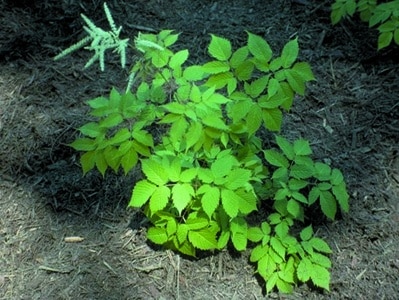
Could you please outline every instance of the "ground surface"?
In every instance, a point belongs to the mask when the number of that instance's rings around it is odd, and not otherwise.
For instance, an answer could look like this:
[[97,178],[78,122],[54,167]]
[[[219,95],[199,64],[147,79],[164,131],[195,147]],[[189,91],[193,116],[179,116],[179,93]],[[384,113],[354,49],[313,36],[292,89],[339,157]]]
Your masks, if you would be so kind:
[[[329,162],[345,174],[351,198],[351,212],[336,221],[316,224],[318,235],[325,238],[334,250],[331,292],[325,293],[305,285],[298,286],[293,295],[270,294],[266,296],[248,261],[248,254],[234,255],[226,251],[196,260],[188,260],[170,252],[153,249],[145,241],[145,222],[140,215],[126,208],[137,173],[125,178],[110,174],[104,179],[94,171],[82,178],[78,154],[65,145],[77,137],[76,129],[87,121],[85,100],[108,92],[110,85],[125,87],[125,72],[120,72],[116,58],[107,65],[107,73],[101,74],[96,67],[81,71],[89,55],[80,52],[55,63],[51,58],[62,49],[79,39],[82,24],[78,14],[83,12],[94,20],[105,24],[100,1],[0,1],[0,255],[0,299],[305,299],[399,299],[399,53],[397,47],[376,53],[376,34],[355,19],[332,28],[329,19],[329,1],[271,1],[240,0],[200,1],[167,0],[108,1],[116,20],[123,25],[127,36],[135,36],[139,30],[156,31],[167,28],[181,32],[180,48],[190,48],[193,61],[204,60],[210,33],[227,37],[239,46],[246,40],[245,30],[264,36],[277,53],[290,38],[299,37],[302,58],[312,65],[317,81],[310,84],[305,98],[297,101],[291,114],[287,116],[283,134],[291,138],[303,137],[310,140],[317,159]],[[73,236],[84,238],[80,243],[69,243],[63,238]]]

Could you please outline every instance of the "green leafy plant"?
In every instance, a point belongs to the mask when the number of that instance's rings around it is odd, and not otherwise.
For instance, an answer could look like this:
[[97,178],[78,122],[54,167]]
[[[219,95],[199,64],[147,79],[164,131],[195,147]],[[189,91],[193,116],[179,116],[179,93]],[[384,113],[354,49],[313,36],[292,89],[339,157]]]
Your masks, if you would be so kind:
[[378,25],[379,36],[378,39],[378,50],[386,47],[390,45],[392,41],[399,45],[399,0],[395,0],[383,3],[377,3],[377,0],[336,0],[332,5],[331,19],[332,24],[336,24],[344,18],[348,16],[352,17],[356,12],[359,13],[360,19],[365,22],[368,22],[370,28]]
[[[314,285],[328,290],[330,281],[330,248],[324,240],[315,236],[311,224],[295,235],[293,228],[294,224],[305,224],[305,208],[318,205],[327,218],[334,219],[338,209],[348,212],[348,196],[342,172],[326,164],[312,161],[309,141],[301,139],[291,142],[279,135],[275,135],[276,147],[264,149],[265,130],[278,133],[281,129],[284,114],[292,107],[295,94],[304,95],[307,82],[315,79],[308,62],[297,62],[299,48],[297,39],[290,40],[283,48],[280,56],[274,55],[268,43],[261,37],[249,32],[246,45],[234,50],[229,40],[212,34],[208,50],[211,60],[201,65],[184,66],[189,56],[188,49],[173,52],[172,48],[179,36],[168,29],[156,34],[139,34],[132,45],[138,58],[131,69],[127,90],[121,94],[114,87],[108,96],[102,96],[88,101],[94,121],[87,123],[79,129],[82,135],[70,145],[75,149],[82,152],[81,161],[84,173],[96,167],[104,176],[108,168],[116,172],[121,168],[126,174],[139,164],[144,177],[135,184],[129,206],[142,209],[152,224],[147,233],[148,239],[154,243],[193,257],[198,250],[207,251],[220,250],[230,245],[239,252],[251,248],[250,261],[255,264],[257,273],[265,280],[267,293],[276,287],[283,292],[290,293],[298,282],[312,281]],[[105,49],[114,48],[123,56],[126,51],[119,51],[127,40],[118,41],[118,35],[113,35],[113,42],[103,44]],[[266,219],[259,225],[250,224],[251,217],[258,211]],[[90,39],[97,40],[96,32],[103,35],[90,20]],[[79,43],[61,53],[57,58],[78,48]],[[102,66],[104,57],[95,55]],[[110,13],[105,5],[109,21]]]

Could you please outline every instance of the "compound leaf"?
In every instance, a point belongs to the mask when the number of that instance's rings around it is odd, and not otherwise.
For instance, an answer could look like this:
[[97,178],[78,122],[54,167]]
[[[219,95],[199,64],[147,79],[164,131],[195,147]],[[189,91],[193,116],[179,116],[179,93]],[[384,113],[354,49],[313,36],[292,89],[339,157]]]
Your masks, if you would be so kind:
[[171,193],[169,188],[165,186],[158,186],[154,191],[151,196],[149,203],[149,207],[151,211],[152,214],[156,212],[164,209],[167,205],[169,201],[169,198]]
[[215,74],[222,73],[226,72],[230,70],[230,65],[227,63],[229,62],[221,61],[210,61],[212,62],[205,63],[203,66],[203,71],[206,73],[211,74]]
[[221,196],[222,204],[225,211],[229,217],[233,218],[237,216],[238,215],[239,207],[239,202],[241,201],[241,197],[240,197],[234,192],[230,190],[226,189],[222,189]]
[[204,211],[208,216],[210,219],[213,214],[218,206],[219,206],[220,200],[220,192],[219,188],[209,186],[206,191],[202,197],[201,201],[202,207]]
[[297,276],[299,280],[303,282],[307,282],[310,278],[312,274],[313,265],[311,261],[306,257],[303,257],[299,262],[297,269]]
[[265,234],[262,231],[259,227],[250,227],[248,230],[247,236],[248,240],[252,241],[253,242],[258,242],[262,240]]
[[248,36],[248,48],[251,54],[257,59],[263,63],[268,63],[272,56],[272,51],[268,43],[261,37],[257,35],[247,32]]
[[150,181],[160,186],[165,185],[168,181],[168,174],[167,170],[163,167],[161,163],[154,160],[147,159],[142,161],[142,170],[147,177],[149,181]]
[[274,150],[270,149],[271,150],[265,150],[264,153],[265,159],[272,165],[279,167],[288,168],[289,163],[285,156],[278,152]]
[[349,210],[349,195],[347,192],[345,183],[342,181],[339,185],[335,185],[332,187],[332,191],[341,208],[344,212],[348,212]]
[[[332,253],[332,251],[329,245],[322,239],[315,237],[314,237],[309,240],[310,245],[316,250],[320,252],[327,253]],[[302,240],[304,240],[303,238]],[[313,235],[313,232],[312,233]]]
[[169,66],[173,69],[177,69],[179,67],[184,64],[184,63],[187,59],[189,55],[189,53],[187,49],[179,51],[172,56],[169,62]]
[[334,220],[337,209],[336,201],[333,195],[328,191],[320,191],[320,204],[322,212],[329,218],[332,220]]
[[330,272],[325,268],[319,265],[313,263],[311,273],[311,278],[314,285],[323,288],[328,291],[329,291],[330,277]]
[[309,141],[301,139],[294,141],[294,151],[296,155],[300,155],[304,156],[312,154],[312,151],[309,144]]
[[266,128],[272,131],[280,131],[282,123],[282,113],[280,109],[276,108],[272,109],[264,109],[262,110],[263,114],[263,119]]

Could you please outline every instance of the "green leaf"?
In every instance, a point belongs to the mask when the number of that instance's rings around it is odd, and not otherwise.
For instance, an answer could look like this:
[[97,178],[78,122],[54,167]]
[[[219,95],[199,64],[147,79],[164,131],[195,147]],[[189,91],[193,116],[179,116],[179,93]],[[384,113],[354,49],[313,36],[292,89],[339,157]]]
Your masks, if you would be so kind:
[[211,56],[219,60],[220,61],[227,61],[230,57],[232,53],[231,48],[231,43],[227,39],[219,37],[215,35],[211,34],[211,41],[208,47],[208,51]]
[[301,77],[304,82],[315,80],[315,78],[310,66],[307,62],[298,62],[297,64],[296,62],[292,69],[299,77]]
[[178,183],[173,186],[172,190],[173,200],[173,204],[179,212],[179,214],[181,214],[183,210],[184,210],[191,200],[192,198],[195,194],[193,187],[189,184],[183,183],[185,184],[183,184]]
[[294,141],[294,151],[296,155],[302,155],[304,156],[313,154],[309,144],[309,141],[301,139]]
[[205,63],[203,66],[203,71],[206,73],[211,74],[215,74],[222,73],[226,72],[230,70],[230,65],[227,63],[229,62],[221,61],[210,61],[212,62]]
[[235,76],[241,81],[245,81],[250,80],[254,69],[254,63],[250,61],[245,61],[239,65],[235,70]]
[[239,207],[239,202],[241,201],[241,197],[240,197],[234,192],[230,190],[224,189],[222,189],[221,194],[222,205],[225,211],[229,217],[233,218],[237,216],[238,215]]
[[236,234],[232,234],[231,238],[234,248],[238,251],[243,251],[246,249],[247,245],[247,235],[242,233],[234,233]]
[[109,100],[105,97],[98,97],[91,100],[87,101],[88,105],[92,108],[95,109],[104,108],[108,108],[109,104]]
[[310,225],[300,231],[300,236],[302,241],[306,241],[310,240],[313,235],[313,229],[311,225]]
[[248,36],[248,48],[251,54],[257,59],[263,63],[268,63],[272,56],[272,51],[268,43],[261,37],[257,35],[247,32]]
[[187,225],[185,224],[178,224],[177,230],[176,233],[177,239],[180,244],[183,244],[186,240],[187,242],[187,237],[189,229]]
[[267,94],[268,98],[273,97],[280,89],[280,84],[278,80],[274,78],[271,78],[268,83],[267,91],[268,95]]
[[90,138],[78,138],[70,144],[71,147],[78,151],[91,151],[96,149],[97,148],[97,144],[95,140]]
[[227,177],[227,181],[225,184],[226,189],[235,190],[242,187],[246,187],[251,177],[251,171],[245,169],[237,168],[230,172]]
[[148,159],[142,161],[142,170],[147,177],[149,181],[150,181],[160,186],[165,185],[168,181],[168,174],[167,170],[163,167],[161,163],[154,160],[150,160]]
[[349,194],[347,193],[346,186],[344,182],[342,182],[338,185],[336,185],[332,187],[332,191],[337,200],[338,204],[339,202],[340,207],[344,212],[348,212],[349,210]]
[[156,244],[160,244],[161,245],[167,242],[168,238],[168,236],[165,228],[154,227],[150,227],[148,230],[147,234],[147,238],[151,241]]
[[329,289],[330,279],[330,272],[325,268],[321,266],[314,264],[312,266],[311,274],[310,278],[311,276],[312,281],[315,286],[323,288],[328,291],[331,289]]
[[219,116],[211,114],[208,115],[202,119],[203,124],[204,124],[212,128],[223,130],[227,130],[229,129],[228,127],[223,120]]
[[270,76],[268,75],[264,76],[263,76],[255,80],[250,84],[245,83],[245,92],[250,96],[253,98],[257,98],[259,95],[263,93],[267,86],[269,79]]
[[301,220],[303,220],[303,209],[301,205],[295,200],[294,199],[290,199],[287,203],[287,211],[295,218]]
[[260,260],[265,256],[268,255],[268,250],[269,246],[268,245],[262,246],[263,245],[259,245],[255,247],[251,252],[250,258],[250,262],[256,262]]
[[282,123],[282,111],[276,108],[274,109],[264,109],[262,110],[263,114],[263,119],[266,128],[272,131],[280,131]]
[[94,122],[90,122],[86,124],[79,128],[79,131],[83,134],[92,138],[95,138],[101,135],[105,134],[106,130],[103,129],[105,128],[100,128],[98,124]]
[[225,248],[228,243],[230,239],[230,231],[222,231],[220,234],[218,242],[218,249],[221,249]]
[[184,63],[187,59],[189,55],[189,53],[187,49],[179,51],[172,56],[169,62],[169,64],[170,68],[175,69],[176,69],[182,65],[184,64]]
[[129,206],[134,207],[143,207],[157,188],[154,184],[151,183],[146,180],[140,180],[142,181],[137,182],[133,190],[132,196],[130,202],[129,201]]
[[183,74],[183,76],[186,80],[191,81],[195,81],[204,79],[207,75],[204,72],[202,66],[194,65],[192,66],[190,66],[184,69]]
[[291,160],[293,160],[295,155],[294,149],[292,145],[288,140],[283,137],[279,136],[276,136],[276,141],[279,147],[287,158]]
[[96,151],[95,162],[95,164],[100,173],[104,176],[106,171],[108,167],[108,165],[106,159],[105,159],[103,151]]
[[299,48],[298,44],[298,40],[296,37],[295,39],[288,42],[284,47],[282,51],[281,57],[282,65],[283,68],[289,68],[294,63],[298,56]]
[[188,169],[181,172],[180,177],[180,181],[185,183],[189,183],[196,177],[198,172],[197,168],[190,168],[192,169]]
[[315,170],[315,176],[318,180],[325,181],[330,179],[331,177],[331,169],[329,165],[323,163],[317,162],[314,164]]
[[[283,293],[290,294],[293,292],[293,285],[291,283],[287,282],[284,280],[280,278],[278,278],[276,282],[277,287],[279,291]],[[278,272],[281,273],[283,272]]]
[[247,45],[236,50],[232,55],[230,59],[230,64],[232,68],[236,68],[240,66],[247,58],[249,53]]
[[199,230],[197,231],[189,231],[188,236],[189,241],[197,248],[201,250],[209,250],[216,249],[218,246],[218,242],[217,242],[215,233],[209,230]]
[[169,201],[169,198],[171,193],[169,188],[165,186],[158,186],[154,191],[151,196],[149,203],[149,207],[152,214],[153,214],[164,209],[167,205]]
[[320,190],[316,187],[318,186],[316,186],[312,188],[309,193],[308,198],[308,204],[311,205],[316,202],[320,195]]
[[328,254],[332,253],[332,251],[329,245],[322,239],[315,237],[313,237],[313,238],[309,240],[309,242],[314,249],[320,252],[326,253]]
[[211,170],[215,178],[218,178],[226,176],[232,171],[233,166],[239,165],[238,164],[238,162],[235,157],[234,157],[230,155],[226,155],[224,156],[220,156],[213,162],[211,166]]
[[307,258],[305,257],[303,257],[299,262],[297,269],[297,276],[299,280],[303,282],[307,282],[310,278],[312,274],[313,266],[312,262]]
[[285,156],[278,152],[274,150],[270,149],[271,150],[265,150],[264,153],[265,159],[271,164],[278,167],[288,168],[289,164],[289,163]]
[[206,190],[201,199],[202,208],[209,218],[211,218],[213,214],[216,210],[219,205],[220,201],[220,192],[219,188],[215,187],[210,187],[212,186],[207,185],[208,188]]
[[331,173],[330,181],[332,185],[340,185],[344,180],[344,178],[342,172],[338,169],[334,168]]
[[131,135],[131,132],[126,128],[121,128],[121,129],[117,131],[115,135],[109,139],[108,143],[111,145],[118,145],[130,139]]
[[306,179],[312,177],[314,173],[313,172],[313,168],[309,167],[310,166],[304,165],[295,164],[290,167],[290,177],[293,177],[299,179]]
[[204,218],[193,216],[196,213],[193,213],[191,218],[187,219],[186,224],[189,230],[197,230],[206,228],[209,224],[209,221],[205,218]]
[[[272,274],[276,271],[277,267],[277,265],[271,256],[268,253],[268,255],[263,256],[258,262],[258,270],[259,274],[263,277],[265,281],[269,281],[268,280]],[[269,248],[269,253],[270,253],[271,250]]]
[[144,145],[152,148],[154,147],[154,143],[152,135],[145,130],[134,130],[132,134],[132,137],[137,141]]
[[251,106],[246,117],[247,129],[249,135],[253,135],[254,133],[258,131],[262,123],[262,111],[260,107],[255,104]]
[[108,116],[99,123],[100,128],[111,128],[116,126],[123,122],[123,120],[122,116],[118,113],[113,113]]
[[248,240],[249,240],[256,243],[257,242],[261,241],[265,235],[259,227],[250,227],[248,230],[247,236]]
[[392,41],[393,37],[393,32],[383,32],[382,34],[381,32],[378,38],[378,50],[380,50],[388,46],[389,46]]
[[120,161],[125,174],[125,175],[137,165],[138,161],[138,155],[134,148],[130,148],[121,158],[121,161]]
[[335,216],[337,210],[336,201],[333,195],[328,191],[321,191],[320,194],[320,204],[322,212],[329,218],[332,220],[334,220]]
[[286,252],[286,248],[281,242],[278,238],[274,237],[271,237],[270,242],[270,244],[274,251],[284,260],[285,258]]
[[94,151],[88,151],[81,156],[80,160],[81,166],[82,164],[83,173],[85,174],[89,171],[93,169],[95,165],[96,152]]

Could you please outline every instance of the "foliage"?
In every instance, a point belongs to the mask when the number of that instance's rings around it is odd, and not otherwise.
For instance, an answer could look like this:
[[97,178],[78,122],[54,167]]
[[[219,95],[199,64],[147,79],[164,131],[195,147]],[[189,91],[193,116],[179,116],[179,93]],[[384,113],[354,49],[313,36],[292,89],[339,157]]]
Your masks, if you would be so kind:
[[360,19],[365,22],[368,22],[370,28],[380,24],[377,28],[379,32],[378,45],[378,50],[386,47],[390,45],[393,40],[399,46],[399,0],[394,0],[382,3],[377,3],[377,0],[336,0],[332,5],[331,20],[333,24],[336,24],[344,18],[348,16],[352,17],[355,12],[359,13]]
[[[138,34],[134,46],[139,57],[132,67],[127,92],[119,93],[114,87],[107,97],[102,96],[88,101],[94,121],[84,125],[79,129],[83,136],[75,140],[70,146],[83,153],[81,160],[84,173],[96,167],[104,176],[108,168],[116,172],[121,168],[126,174],[139,164],[144,178],[135,184],[129,206],[142,209],[152,224],[148,231],[148,240],[190,256],[196,256],[196,250],[210,251],[223,249],[231,244],[238,252],[252,247],[250,261],[256,265],[256,271],[265,279],[267,292],[277,287],[280,291],[290,293],[298,282],[312,281],[315,286],[329,290],[331,263],[327,255],[332,252],[326,242],[315,236],[311,225],[301,230],[298,236],[291,232],[294,224],[304,224],[306,207],[319,205],[326,218],[334,219],[338,208],[348,212],[348,196],[342,172],[326,164],[312,161],[309,141],[301,139],[292,142],[276,134],[276,147],[266,149],[262,139],[264,129],[277,133],[281,130],[283,114],[291,108],[295,94],[304,95],[306,82],[315,80],[310,67],[306,62],[297,62],[299,48],[297,39],[290,40],[283,48],[280,56],[275,56],[267,42],[261,37],[249,32],[246,45],[234,50],[229,40],[212,34],[208,50],[211,60],[201,65],[184,66],[189,56],[188,50],[173,51],[172,47],[179,37],[170,30],[164,30],[157,34]],[[258,227],[247,223],[253,213],[263,207],[271,207],[270,211],[261,211],[267,218]]]

